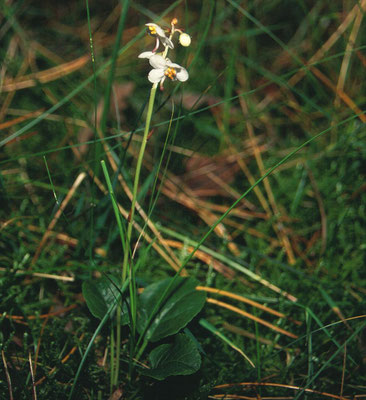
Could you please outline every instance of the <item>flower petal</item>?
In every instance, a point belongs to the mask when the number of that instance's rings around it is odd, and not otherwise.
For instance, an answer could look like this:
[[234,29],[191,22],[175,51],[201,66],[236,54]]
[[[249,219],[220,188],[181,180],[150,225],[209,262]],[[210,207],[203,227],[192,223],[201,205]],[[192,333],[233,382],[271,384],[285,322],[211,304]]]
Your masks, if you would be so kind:
[[155,28],[156,34],[161,37],[165,37],[166,36],[164,30],[158,25],[154,23],[148,23],[144,25],[146,26]]
[[148,52],[144,52],[138,55],[138,58],[145,58],[149,59],[154,55],[156,54],[151,51],[146,51]]
[[169,47],[171,49],[175,48],[174,47],[174,45],[172,41],[168,38],[164,36],[165,37],[160,37],[161,41],[165,47]]
[[160,82],[164,77],[164,73],[166,71],[162,68],[158,68],[150,71],[148,75],[148,80],[152,83],[156,83]]
[[171,67],[175,69],[179,69],[184,68],[178,64],[171,62],[171,60],[170,59],[166,59],[166,65],[167,67]]
[[181,67],[180,66],[180,70],[177,70],[176,78],[180,81],[183,82],[188,80],[189,76],[188,72],[185,68]]
[[149,59],[150,65],[154,68],[165,68],[167,64],[167,62],[165,58],[160,55],[155,54],[150,58]]

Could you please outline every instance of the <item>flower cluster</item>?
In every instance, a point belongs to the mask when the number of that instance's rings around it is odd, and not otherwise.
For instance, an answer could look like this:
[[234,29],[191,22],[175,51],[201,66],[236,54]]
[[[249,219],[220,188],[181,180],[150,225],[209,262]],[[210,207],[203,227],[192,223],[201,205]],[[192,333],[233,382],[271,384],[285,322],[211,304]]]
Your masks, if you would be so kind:
[[[175,32],[180,32],[179,43],[185,47],[190,45],[191,41],[190,36],[175,27],[178,21],[175,17],[171,22],[171,28],[169,38],[163,29],[158,25],[154,23],[150,23],[146,24],[148,32],[151,36],[155,37],[156,41],[155,48],[151,51],[142,52],[138,57],[148,59],[150,64],[153,68],[148,75],[148,79],[151,83],[156,84],[160,83],[160,89],[163,90],[163,84],[166,78],[169,78],[173,81],[177,80],[183,82],[188,79],[189,75],[185,68],[171,61],[167,56],[168,50],[174,48],[174,45],[172,41]],[[164,46],[163,52],[157,53],[160,43]]]

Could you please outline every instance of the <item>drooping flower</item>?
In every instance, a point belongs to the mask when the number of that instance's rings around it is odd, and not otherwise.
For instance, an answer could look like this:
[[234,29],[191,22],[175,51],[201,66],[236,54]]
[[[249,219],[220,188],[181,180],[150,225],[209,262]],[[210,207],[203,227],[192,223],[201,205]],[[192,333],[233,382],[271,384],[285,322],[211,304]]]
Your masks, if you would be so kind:
[[[156,47],[151,51],[146,51],[137,56],[140,58],[147,58],[150,64],[153,68],[148,75],[148,79],[150,82],[155,84],[160,83],[160,89],[163,90],[163,83],[167,77],[174,81],[178,80],[182,82],[186,81],[190,77],[186,69],[178,64],[172,62],[167,56],[168,50],[174,48],[172,41],[175,32],[180,32],[179,42],[184,46],[189,46],[191,42],[190,36],[174,26],[179,22],[176,18],[172,18],[171,25],[170,35],[168,38],[163,30],[159,25],[152,23],[145,24],[147,25],[149,34],[156,37]],[[164,51],[158,53],[157,50],[161,41],[165,47]]]
[[146,23],[148,24],[144,24],[148,27],[148,33],[152,36],[156,38],[156,43],[155,47],[153,50],[154,53],[158,49],[160,41],[161,41],[164,46],[169,48],[172,49],[174,48],[174,45],[172,41],[166,35],[163,29],[158,25],[154,23]]
[[173,81],[177,80],[183,82],[189,79],[189,75],[186,69],[178,64],[172,62],[167,58],[155,54],[150,56],[146,54],[143,58],[149,58],[149,62],[153,69],[149,72],[148,76],[148,80],[152,83],[160,83],[160,89],[163,90],[163,83],[167,77]]

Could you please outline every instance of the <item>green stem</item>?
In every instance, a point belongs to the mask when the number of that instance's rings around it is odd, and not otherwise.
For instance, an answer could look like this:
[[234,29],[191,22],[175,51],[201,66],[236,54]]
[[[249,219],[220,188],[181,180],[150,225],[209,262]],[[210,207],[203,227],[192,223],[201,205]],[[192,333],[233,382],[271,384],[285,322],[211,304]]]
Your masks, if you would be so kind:
[[115,347],[114,332],[114,328],[112,324],[111,326],[110,346],[110,366],[111,364],[110,370],[111,374],[110,379],[110,394],[112,394],[115,380],[114,375],[115,377],[115,351],[114,353]]
[[125,282],[128,270],[129,270],[131,317],[131,334],[133,342],[135,342],[136,316],[137,311],[135,299],[136,294],[135,285],[134,272],[132,265],[128,268],[132,230],[135,212],[139,182],[145,148],[146,148],[151,121],[156,92],[158,84],[156,82],[151,89],[147,112],[144,132],[136,167],[133,189],[132,195],[131,208],[128,223],[126,237],[126,243],[124,247],[124,254],[122,270],[122,282]]
[[156,92],[157,86],[156,82],[152,87],[150,94],[146,119],[145,127],[143,137],[137,162],[134,183],[132,197],[131,207],[128,224],[126,238],[126,243],[123,262],[122,272],[123,282],[127,279],[126,278],[128,267],[128,261],[130,242],[131,240],[133,223],[136,205],[140,174],[142,165],[143,158],[147,142],[148,135],[151,121],[153,108]]
[[[116,344],[111,347],[111,355],[112,359],[111,366],[111,383],[112,387],[117,385],[118,381],[119,369],[119,361],[121,350],[121,326],[120,322],[121,318],[121,305],[119,304],[117,305],[116,318],[117,322],[116,331],[116,341],[114,341],[114,335],[111,339]],[[113,187],[104,160],[102,160],[101,163],[111,198],[112,203],[119,231],[123,249],[125,253],[125,237],[119,211],[117,201],[116,203]],[[114,333],[113,328],[112,326],[112,333]],[[123,287],[124,282],[123,280],[122,287]],[[116,351],[114,353],[114,347]]]
[[144,339],[143,343],[140,348],[135,358],[135,359],[137,362],[140,358],[146,347],[148,343],[148,340]]
[[121,311],[122,305],[118,303],[116,311],[116,339],[115,343],[116,347],[115,361],[114,382],[113,381],[114,388],[116,388],[118,383],[119,371],[120,364],[121,344]]

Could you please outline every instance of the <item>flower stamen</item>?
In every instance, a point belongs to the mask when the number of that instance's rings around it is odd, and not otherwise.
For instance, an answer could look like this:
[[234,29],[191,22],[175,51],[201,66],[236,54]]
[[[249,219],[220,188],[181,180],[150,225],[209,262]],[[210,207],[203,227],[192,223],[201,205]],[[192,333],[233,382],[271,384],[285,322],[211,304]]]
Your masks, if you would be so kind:
[[150,26],[152,25],[148,26],[148,33],[153,36],[157,35],[156,28],[155,26]]
[[164,75],[168,77],[172,80],[176,80],[176,75],[177,73],[175,69],[171,67],[170,67],[168,68],[167,68],[164,74]]

